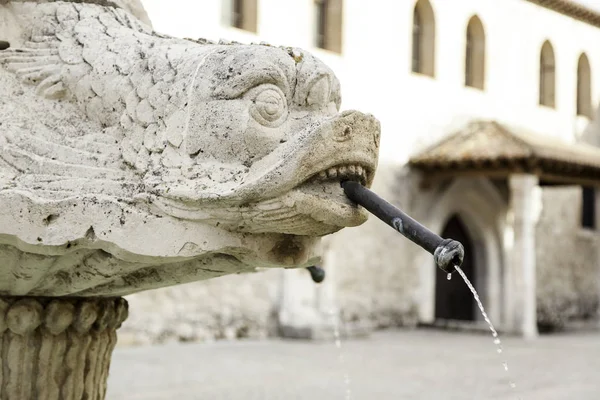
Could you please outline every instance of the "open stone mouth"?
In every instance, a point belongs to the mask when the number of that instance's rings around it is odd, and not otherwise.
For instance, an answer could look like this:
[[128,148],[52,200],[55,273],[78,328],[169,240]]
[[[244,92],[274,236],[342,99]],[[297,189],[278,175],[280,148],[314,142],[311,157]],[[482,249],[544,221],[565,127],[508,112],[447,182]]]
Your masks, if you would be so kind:
[[326,182],[330,181],[341,182],[350,180],[358,182],[363,185],[366,185],[370,180],[372,173],[368,167],[355,164],[356,165],[343,165],[331,167],[312,176],[307,182]]

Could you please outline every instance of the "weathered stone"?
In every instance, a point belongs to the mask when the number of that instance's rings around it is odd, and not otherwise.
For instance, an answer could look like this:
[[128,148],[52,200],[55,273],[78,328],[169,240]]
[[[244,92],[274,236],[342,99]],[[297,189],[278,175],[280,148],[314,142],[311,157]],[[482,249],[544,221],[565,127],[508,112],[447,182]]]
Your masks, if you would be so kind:
[[[236,331],[235,338],[261,338],[276,335],[275,305],[280,294],[279,289],[282,274],[289,274],[293,270],[275,270],[271,269],[253,274],[241,274],[226,276],[221,278],[138,293],[126,297],[131,307],[131,316],[119,331],[120,339],[126,338],[125,344],[161,343],[174,338],[183,341],[210,341],[226,338],[226,332]],[[311,280],[307,271],[299,271],[305,274],[307,279]]]
[[[261,45],[217,44],[179,39],[159,35],[114,3],[44,2],[12,2],[0,9],[7,21],[18,20],[18,25],[1,27],[0,36],[10,36],[10,48],[0,52],[0,140],[0,252],[6,260],[2,269],[8,278],[0,280],[0,293],[15,295],[65,296],[115,296],[266,267],[305,267],[318,262],[317,237],[365,222],[366,212],[347,200],[338,184],[343,179],[357,179],[370,186],[377,162],[380,124],[371,116],[355,111],[338,112],[340,101],[339,83],[330,69],[303,50]],[[327,177],[326,170],[341,171],[334,177]],[[168,75],[174,78],[168,83],[161,78]]]
[[[116,342],[116,331],[127,316],[127,302],[119,298],[95,299],[66,299],[1,297],[2,310],[0,317],[0,326],[5,328],[0,335],[1,359],[4,372],[0,387],[1,397],[13,399],[31,399],[64,400],[97,399],[104,398],[111,354]],[[89,314],[90,308],[102,311]]]
[[[0,397],[17,398],[103,399],[106,376],[117,325],[125,318],[125,306],[110,306],[111,298],[146,290],[272,267],[299,268],[319,262],[319,237],[365,222],[367,213],[345,198],[340,181],[350,178],[371,185],[377,164],[380,134],[379,121],[358,111],[339,112],[341,88],[331,69],[301,49],[178,39],[153,32],[138,0],[14,1],[0,1],[0,80],[0,294],[7,296],[38,296],[0,302],[0,329],[3,333],[2,370],[8,373]],[[247,335],[255,326],[236,315],[220,325],[218,337],[230,339]],[[157,330],[164,337],[192,341],[201,336],[190,322],[184,320]],[[78,300],[43,300],[48,297],[70,297]],[[325,173],[332,169],[342,171],[334,177]],[[33,371],[44,371],[37,381]]]

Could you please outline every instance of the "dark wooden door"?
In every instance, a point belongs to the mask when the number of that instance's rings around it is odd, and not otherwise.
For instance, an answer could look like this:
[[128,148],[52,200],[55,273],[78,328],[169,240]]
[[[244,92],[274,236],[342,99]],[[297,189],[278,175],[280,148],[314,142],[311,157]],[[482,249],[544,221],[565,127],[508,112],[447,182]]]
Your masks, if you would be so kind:
[[[474,299],[472,294],[461,277],[455,272],[449,282],[447,279],[447,274],[436,268],[435,305],[435,315],[436,319],[444,319],[474,321],[475,319]],[[474,253],[473,244],[462,221],[458,216],[453,215],[447,223],[441,235],[444,238],[450,238],[458,241],[463,244],[465,251],[465,255],[462,266],[463,270],[476,289],[475,282],[475,277]]]

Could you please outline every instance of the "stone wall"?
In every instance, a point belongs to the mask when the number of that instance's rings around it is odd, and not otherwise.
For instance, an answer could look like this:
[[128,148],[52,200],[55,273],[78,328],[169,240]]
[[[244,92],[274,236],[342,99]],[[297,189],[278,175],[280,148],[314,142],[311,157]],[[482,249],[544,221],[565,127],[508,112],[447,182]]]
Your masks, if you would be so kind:
[[599,297],[599,262],[600,234],[596,232],[586,231],[580,228],[581,196],[581,189],[577,187],[543,188],[543,211],[537,226],[537,301],[538,323],[541,331],[558,329],[570,320],[591,318],[597,316]]
[[278,292],[281,270],[265,270],[257,273],[233,275],[177,286],[143,292],[126,297],[130,306],[130,316],[119,331],[119,340],[121,344],[133,344],[156,343],[168,341],[209,341],[217,339],[261,338],[275,334],[273,311]]

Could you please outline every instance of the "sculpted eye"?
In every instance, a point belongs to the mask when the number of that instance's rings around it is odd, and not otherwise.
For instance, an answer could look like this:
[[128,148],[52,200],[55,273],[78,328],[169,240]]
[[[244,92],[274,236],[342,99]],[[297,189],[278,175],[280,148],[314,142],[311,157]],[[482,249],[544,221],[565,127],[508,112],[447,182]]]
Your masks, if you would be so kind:
[[287,102],[283,94],[279,88],[273,85],[261,85],[253,95],[251,114],[256,121],[265,126],[275,127],[282,123],[287,115]]

